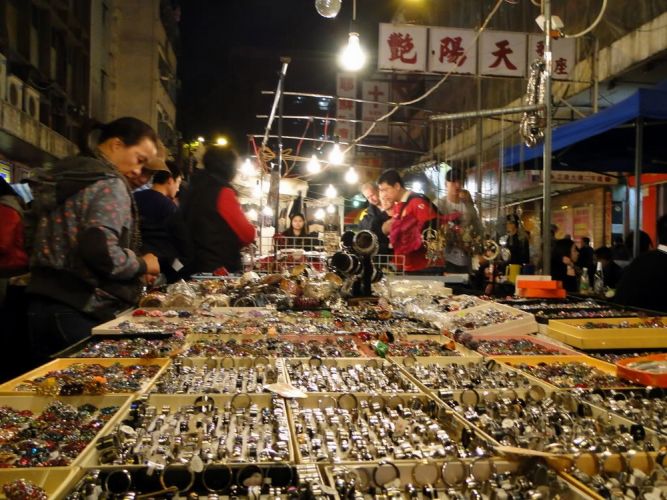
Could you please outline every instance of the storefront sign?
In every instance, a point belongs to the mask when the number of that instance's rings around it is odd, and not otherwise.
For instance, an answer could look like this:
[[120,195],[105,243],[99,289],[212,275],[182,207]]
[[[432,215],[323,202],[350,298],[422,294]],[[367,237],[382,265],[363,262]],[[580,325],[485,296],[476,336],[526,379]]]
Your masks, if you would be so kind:
[[556,239],[561,239],[568,235],[572,235],[573,228],[572,223],[572,212],[567,209],[563,210],[552,210],[551,221],[556,227],[556,231],[555,235]]
[[576,239],[584,237],[591,237],[594,233],[593,210],[593,206],[586,206],[584,207],[576,207],[572,209],[573,215],[572,214],[573,224],[573,237]]
[[[389,101],[389,83],[380,81],[364,81],[362,84],[362,99],[373,101],[377,101],[377,103],[363,103],[362,108],[362,120],[367,121],[374,121],[388,112],[388,106],[385,104],[376,104]],[[382,136],[388,136],[388,127],[387,118],[381,122],[377,123],[369,135]],[[364,124],[364,128],[368,128],[368,124]]]
[[567,171],[552,171],[552,182],[574,184],[585,184],[608,185],[614,185],[618,183],[618,179],[602,173],[589,172]]
[[[573,70],[575,65],[576,49],[575,39],[571,38],[563,38],[556,40],[552,40],[552,77],[555,79],[571,79]],[[529,37],[529,63],[535,59],[544,57],[545,43],[544,36],[539,34],[531,34]]]
[[442,27],[433,27],[429,29],[429,49],[428,70],[434,72],[447,72],[469,74],[475,74],[477,66],[477,60],[475,40],[475,31],[470,29],[462,29]]
[[480,64],[479,73],[485,75],[495,75],[523,77],[526,73],[526,36],[522,33],[497,31],[484,31],[480,37]]
[[385,70],[425,71],[428,57],[427,48],[427,26],[400,25],[381,23],[379,27],[378,69]]
[[[347,73],[337,73],[337,97],[357,98],[357,81],[354,75]],[[349,100],[338,100],[336,112],[336,117],[345,120],[355,120],[357,117],[357,103]],[[350,142],[354,140],[356,136],[356,124],[348,121],[336,121],[336,133],[342,142]]]

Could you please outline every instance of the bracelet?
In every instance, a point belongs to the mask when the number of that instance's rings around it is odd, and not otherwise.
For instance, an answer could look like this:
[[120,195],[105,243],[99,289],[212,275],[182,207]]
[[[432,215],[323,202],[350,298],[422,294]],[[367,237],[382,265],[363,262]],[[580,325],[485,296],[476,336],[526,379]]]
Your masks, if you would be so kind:
[[[205,467],[201,474],[201,482],[208,493],[222,493],[228,489],[232,482],[233,473],[230,467],[225,464],[213,464],[209,463]],[[214,479],[216,483],[220,483],[219,487],[213,488],[210,483],[210,479]],[[209,479],[208,476],[209,472],[213,472],[213,476]],[[226,482],[224,478],[225,471],[227,475]]]
[[[122,469],[120,470],[115,470],[110,472],[107,476],[104,483],[104,491],[116,495],[124,495],[129,492],[132,486],[132,477],[130,473],[127,469]],[[120,488],[116,489],[112,484],[112,478],[116,477],[120,474],[120,479],[125,481],[126,484],[124,489]]]
[[[178,493],[184,493],[189,491],[193,487],[195,480],[195,472],[186,467],[180,466],[168,466],[163,468],[161,472],[159,477],[160,485],[166,490],[174,487],[178,488]],[[189,475],[189,480],[187,484],[184,488],[181,488],[176,484],[167,485],[166,475],[169,470],[178,471],[186,471]]]

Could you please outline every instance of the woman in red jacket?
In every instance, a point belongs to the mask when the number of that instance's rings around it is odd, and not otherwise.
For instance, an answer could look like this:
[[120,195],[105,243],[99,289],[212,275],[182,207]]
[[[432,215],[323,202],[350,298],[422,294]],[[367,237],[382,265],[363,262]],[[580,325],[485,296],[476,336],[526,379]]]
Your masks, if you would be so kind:
[[23,207],[19,196],[1,176],[0,179],[0,277],[8,277],[18,275],[27,272],[28,264],[28,257],[24,247]]

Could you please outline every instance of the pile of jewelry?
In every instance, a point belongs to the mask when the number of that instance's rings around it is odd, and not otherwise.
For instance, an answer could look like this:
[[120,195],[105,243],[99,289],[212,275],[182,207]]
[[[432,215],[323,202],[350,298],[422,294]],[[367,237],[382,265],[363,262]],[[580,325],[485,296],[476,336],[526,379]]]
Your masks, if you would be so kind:
[[354,340],[348,338],[340,337],[333,339],[328,339],[301,341],[292,341],[279,338],[269,338],[254,340],[238,339],[222,339],[213,337],[209,339],[198,339],[190,344],[185,351],[184,356],[191,357],[256,357],[260,356],[275,357],[304,357],[309,358],[314,356],[327,357],[360,357],[361,354]]
[[115,406],[98,408],[91,404],[85,404],[78,407],[57,400],[52,402],[38,415],[28,410],[16,410],[7,406],[0,407],[0,434],[2,441],[0,457],[0,467],[46,467],[67,466],[81,453],[119,408]]
[[20,392],[35,392],[42,395],[61,395],[65,396],[80,395],[95,395],[107,393],[133,393],[142,390],[151,379],[156,376],[161,367],[154,364],[129,365],[117,363],[106,366],[98,364],[74,363],[66,368],[49,372],[44,375],[17,385],[13,391]]
[[606,373],[595,367],[581,362],[550,363],[552,364],[542,363],[534,366],[523,363],[517,365],[518,368],[532,375],[560,388],[602,388],[631,387],[631,384],[618,378],[610,373]]

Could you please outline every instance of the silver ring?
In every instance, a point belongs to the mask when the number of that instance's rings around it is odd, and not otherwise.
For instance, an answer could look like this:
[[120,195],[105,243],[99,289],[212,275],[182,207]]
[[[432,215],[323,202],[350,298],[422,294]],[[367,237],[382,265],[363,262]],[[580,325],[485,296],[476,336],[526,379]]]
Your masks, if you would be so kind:
[[[119,495],[123,495],[129,492],[132,486],[132,477],[130,473],[127,469],[122,469],[120,470],[115,470],[110,472],[107,476],[104,483],[104,489],[106,493],[110,493]],[[111,478],[120,473],[126,479],[127,483],[127,488],[122,491],[111,491],[109,488],[109,483]]]
[[[202,484],[206,490],[210,493],[222,493],[229,488],[232,482],[232,478],[233,474],[232,469],[226,464],[221,463],[215,464],[210,463],[206,465],[201,474],[201,480]],[[207,473],[212,464],[218,469],[225,469],[228,471],[229,477],[227,484],[223,488],[217,489],[212,488],[208,485],[207,480]]]

